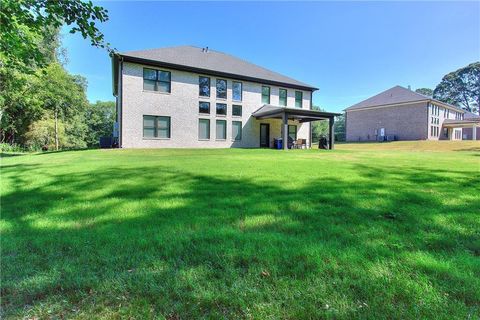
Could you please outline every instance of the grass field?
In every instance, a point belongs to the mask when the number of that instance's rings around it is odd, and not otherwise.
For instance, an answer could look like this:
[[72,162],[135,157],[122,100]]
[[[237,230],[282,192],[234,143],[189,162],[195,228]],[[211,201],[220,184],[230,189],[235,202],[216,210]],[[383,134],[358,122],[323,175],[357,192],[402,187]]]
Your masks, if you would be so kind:
[[266,150],[90,150],[14,156],[3,155],[1,162],[1,318],[150,318],[183,319],[206,318],[301,319],[480,319],[480,143],[470,142],[441,143],[423,142],[340,145],[333,151],[307,150],[284,151]]

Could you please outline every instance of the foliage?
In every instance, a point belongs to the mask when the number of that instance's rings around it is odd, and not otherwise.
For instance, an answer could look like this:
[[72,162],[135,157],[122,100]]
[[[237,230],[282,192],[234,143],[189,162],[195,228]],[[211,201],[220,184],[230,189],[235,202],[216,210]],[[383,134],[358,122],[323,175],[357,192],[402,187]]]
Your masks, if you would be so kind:
[[433,96],[436,99],[462,108],[471,112],[478,112],[478,108],[480,105],[480,62],[476,62],[448,74],[443,77],[439,85],[435,88]]
[[335,138],[336,141],[345,141],[346,139],[346,135],[345,118],[345,114],[343,114],[341,115],[336,117],[335,122],[335,126],[334,130]]
[[112,136],[113,127],[115,120],[115,102],[109,101],[106,102],[98,101],[93,104],[89,104],[86,110],[86,121],[88,128],[86,140],[86,144],[90,147],[94,147],[98,146],[100,137],[107,136]]
[[419,88],[415,90],[415,92],[426,96],[428,97],[432,97],[433,95],[433,90],[429,88]]
[[[478,166],[478,143],[457,141],[453,143],[404,142],[338,145],[334,151],[310,150],[183,150],[94,150],[26,155],[1,159],[0,195],[2,199],[1,248],[2,318],[27,319],[123,319],[250,319],[476,319],[479,315],[480,288]],[[438,151],[446,146],[472,151]],[[400,145],[402,150],[385,149]],[[422,151],[425,144],[431,147],[429,151]]]
[[104,36],[96,26],[95,22],[104,22],[108,20],[107,10],[95,5],[90,1],[66,0],[59,1],[43,0],[0,0],[0,23],[0,63],[1,67],[26,70],[33,70],[38,67],[46,66],[49,62],[49,52],[45,52],[44,47],[39,44],[49,39],[44,37],[45,33],[50,29],[58,30],[64,24],[71,26],[70,33],[80,32],[84,39],[89,39],[92,45],[110,50],[110,45],[104,41]]

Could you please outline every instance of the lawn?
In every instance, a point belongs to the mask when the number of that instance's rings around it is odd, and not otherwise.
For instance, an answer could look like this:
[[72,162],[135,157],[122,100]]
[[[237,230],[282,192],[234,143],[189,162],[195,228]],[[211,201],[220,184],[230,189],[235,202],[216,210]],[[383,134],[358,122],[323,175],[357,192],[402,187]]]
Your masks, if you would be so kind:
[[309,150],[282,151],[257,149],[185,150],[93,150],[8,156],[1,158],[1,318],[150,318],[183,319],[206,318],[287,319],[479,319],[480,313],[480,142],[437,143],[423,142],[339,145],[335,151]]

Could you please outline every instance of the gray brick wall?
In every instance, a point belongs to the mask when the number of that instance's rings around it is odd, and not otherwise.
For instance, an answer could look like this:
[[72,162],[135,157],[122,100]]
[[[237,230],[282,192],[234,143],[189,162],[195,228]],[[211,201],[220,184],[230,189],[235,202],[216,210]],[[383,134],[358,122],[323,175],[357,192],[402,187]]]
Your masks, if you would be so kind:
[[[273,143],[273,139],[281,136],[281,123],[278,119],[256,120],[250,115],[261,106],[261,84],[243,81],[243,95],[241,103],[232,101],[232,79],[226,78],[228,87],[226,100],[216,99],[215,92],[216,77],[210,75],[211,83],[211,98],[199,97],[198,78],[200,74],[163,68],[161,70],[171,71],[171,94],[165,93],[152,92],[143,90],[143,67],[149,67],[133,63],[124,63],[122,82],[122,124],[121,128],[122,140],[122,147],[127,148],[198,147],[220,148],[237,147],[259,147],[259,137],[260,123],[270,123],[270,134],[271,146]],[[171,139],[149,139],[143,138],[143,115],[171,116]],[[198,140],[198,118],[210,118],[210,129],[211,137],[209,141]],[[227,120],[227,139],[219,141],[215,140],[215,127],[216,119]],[[310,123],[301,124],[295,121],[288,121],[292,124],[297,125],[297,137],[309,140]],[[232,141],[232,121],[242,121],[242,141]],[[205,101],[210,102],[210,114],[198,114],[198,101]],[[279,87],[271,86],[271,104],[278,105],[279,101]],[[217,102],[227,104],[227,116],[216,115],[215,108]],[[293,107],[295,103],[295,89],[287,88],[288,90],[287,106]],[[311,93],[303,90],[303,109],[310,109]],[[242,117],[232,116],[232,104],[242,104]]]
[[346,111],[346,141],[376,141],[375,130],[380,134],[380,129],[385,128],[385,135],[395,135],[400,140],[424,140],[428,138],[427,129],[428,131],[427,106],[427,102],[413,104],[354,111]]

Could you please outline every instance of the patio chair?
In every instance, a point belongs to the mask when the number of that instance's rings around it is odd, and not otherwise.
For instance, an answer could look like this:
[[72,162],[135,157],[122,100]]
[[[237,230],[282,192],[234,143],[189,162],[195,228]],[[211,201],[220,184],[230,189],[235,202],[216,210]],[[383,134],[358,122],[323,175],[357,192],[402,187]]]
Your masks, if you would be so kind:
[[306,148],[306,139],[297,139],[294,144],[294,148],[301,149]]

